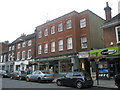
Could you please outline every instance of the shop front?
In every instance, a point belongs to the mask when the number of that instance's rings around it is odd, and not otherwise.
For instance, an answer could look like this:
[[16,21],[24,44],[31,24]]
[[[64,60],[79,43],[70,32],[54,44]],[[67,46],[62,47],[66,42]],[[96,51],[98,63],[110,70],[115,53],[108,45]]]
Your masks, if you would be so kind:
[[38,68],[37,66],[38,70],[47,70],[51,73],[58,74],[62,74],[68,72],[74,71],[74,70],[78,69],[79,65],[78,67],[79,63],[75,62],[79,59],[76,58],[77,55],[57,55],[59,56],[46,57],[42,58],[44,57],[37,58],[36,61],[38,64]]
[[118,47],[111,47],[102,49],[92,50],[90,52],[90,57],[89,57],[91,64],[91,73],[92,75],[95,74],[97,75],[99,79],[109,79],[114,78],[115,75],[119,73],[120,73],[120,69],[119,71],[120,65],[120,46],[116,46]]

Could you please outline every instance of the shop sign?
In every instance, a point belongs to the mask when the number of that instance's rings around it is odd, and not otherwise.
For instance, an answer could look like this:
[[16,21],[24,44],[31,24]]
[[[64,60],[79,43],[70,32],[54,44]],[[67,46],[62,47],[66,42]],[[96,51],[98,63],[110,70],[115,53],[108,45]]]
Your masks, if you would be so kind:
[[113,47],[101,49],[93,50],[90,51],[90,57],[101,57],[99,56],[103,57],[106,56],[119,55],[120,53],[120,46],[118,47]]
[[88,58],[89,57],[89,53],[87,52],[79,52],[78,54],[78,58]]

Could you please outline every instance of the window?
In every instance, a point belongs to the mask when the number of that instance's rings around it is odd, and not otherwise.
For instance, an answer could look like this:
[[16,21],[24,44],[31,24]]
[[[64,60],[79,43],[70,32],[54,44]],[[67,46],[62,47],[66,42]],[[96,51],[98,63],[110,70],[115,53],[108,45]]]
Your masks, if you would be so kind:
[[42,54],[42,45],[39,45],[38,48],[38,54]]
[[14,53],[12,51],[11,60],[14,61]]
[[44,36],[48,36],[48,29],[45,29],[44,32]]
[[8,61],[10,61],[11,55],[12,54],[8,54]]
[[31,46],[32,45],[32,41],[30,39],[28,42],[28,46]]
[[3,62],[3,55],[1,55],[1,62]]
[[55,42],[51,42],[51,52],[55,52]]
[[19,50],[21,48],[21,44],[18,44],[17,47]]
[[17,52],[17,60],[20,60],[20,52]]
[[63,24],[61,23],[59,24],[58,25],[58,32],[62,32],[63,30]]
[[58,45],[59,51],[63,51],[63,40],[59,40],[58,43],[59,47]]
[[44,46],[44,53],[48,53],[48,44],[47,42]]
[[66,23],[66,27],[67,29],[71,29],[72,28],[72,24],[71,20],[67,20]]
[[81,47],[82,49],[87,48],[87,39],[84,35],[84,37],[81,37]]
[[80,28],[82,28],[86,27],[86,19],[84,18],[80,20]]
[[38,34],[38,38],[42,38],[42,31],[39,31]]
[[12,50],[16,49],[15,48],[15,46],[12,46]]
[[70,38],[67,38],[67,49],[73,49],[72,40],[71,36]]
[[51,34],[55,34],[55,26],[52,26],[51,29]]
[[120,43],[120,26],[116,27],[116,35],[117,43]]
[[28,59],[32,58],[31,57],[31,49],[29,49],[28,52]]
[[23,49],[25,46],[26,48],[26,43],[24,41],[22,44]]
[[9,51],[11,51],[11,46],[9,46]]
[[4,55],[4,59],[3,62],[6,62],[6,55]]
[[22,51],[22,60],[24,60],[26,55],[25,56],[25,51]]

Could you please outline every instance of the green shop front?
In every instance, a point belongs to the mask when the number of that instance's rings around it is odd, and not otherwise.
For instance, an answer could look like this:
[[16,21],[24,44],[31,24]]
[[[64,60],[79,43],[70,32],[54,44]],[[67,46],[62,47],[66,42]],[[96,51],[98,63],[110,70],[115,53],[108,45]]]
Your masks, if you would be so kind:
[[92,50],[90,52],[90,57],[89,57],[91,65],[91,75],[96,76],[100,79],[110,79],[114,78],[115,75],[120,73],[120,46],[116,46],[118,47],[111,47],[102,49]]

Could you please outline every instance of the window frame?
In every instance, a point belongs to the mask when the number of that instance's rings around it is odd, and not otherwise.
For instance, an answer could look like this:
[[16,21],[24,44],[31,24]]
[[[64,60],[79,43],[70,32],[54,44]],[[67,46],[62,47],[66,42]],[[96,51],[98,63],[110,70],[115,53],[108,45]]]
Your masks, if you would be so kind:
[[[73,49],[73,38],[72,37],[68,37],[67,40],[67,50]],[[69,42],[69,40],[70,40],[70,41]]]
[[45,43],[44,46],[44,52],[45,54],[48,53],[48,43]]
[[[86,36],[82,36],[81,39],[81,48],[84,49],[88,48],[87,43],[87,37]],[[84,39],[86,40],[83,40]],[[87,46],[84,46],[85,45]]]
[[82,18],[81,20],[80,18],[80,28],[85,28],[87,26],[86,23],[86,18]]
[[72,20],[70,19],[66,21],[66,29],[71,29],[72,27]]
[[59,40],[58,43],[58,49],[59,51],[63,51],[64,49],[64,45],[63,47],[64,43],[63,40]]
[[53,42],[55,41],[51,42],[51,52],[55,52],[55,42]]
[[20,52],[17,52],[17,60],[20,60]]
[[51,33],[52,35],[55,34],[55,26],[51,26]]
[[29,40],[28,42],[28,46],[31,46],[32,44],[32,40]]
[[47,37],[48,35],[48,28],[45,28],[44,31],[44,36]]
[[26,51],[22,51],[22,60],[25,60],[26,56]]
[[42,45],[38,45],[38,54],[42,54]]
[[62,32],[63,30],[63,23],[59,23],[58,26],[58,32]]
[[[116,28],[115,26],[116,38],[117,43],[120,43],[120,39],[119,41],[120,37],[120,26],[117,26]],[[118,31],[119,31],[119,32],[118,33]]]
[[42,32],[41,29],[38,33],[38,38],[42,38]]
[[31,59],[32,55],[32,51],[33,50],[29,49],[27,54],[27,58],[30,59]]

